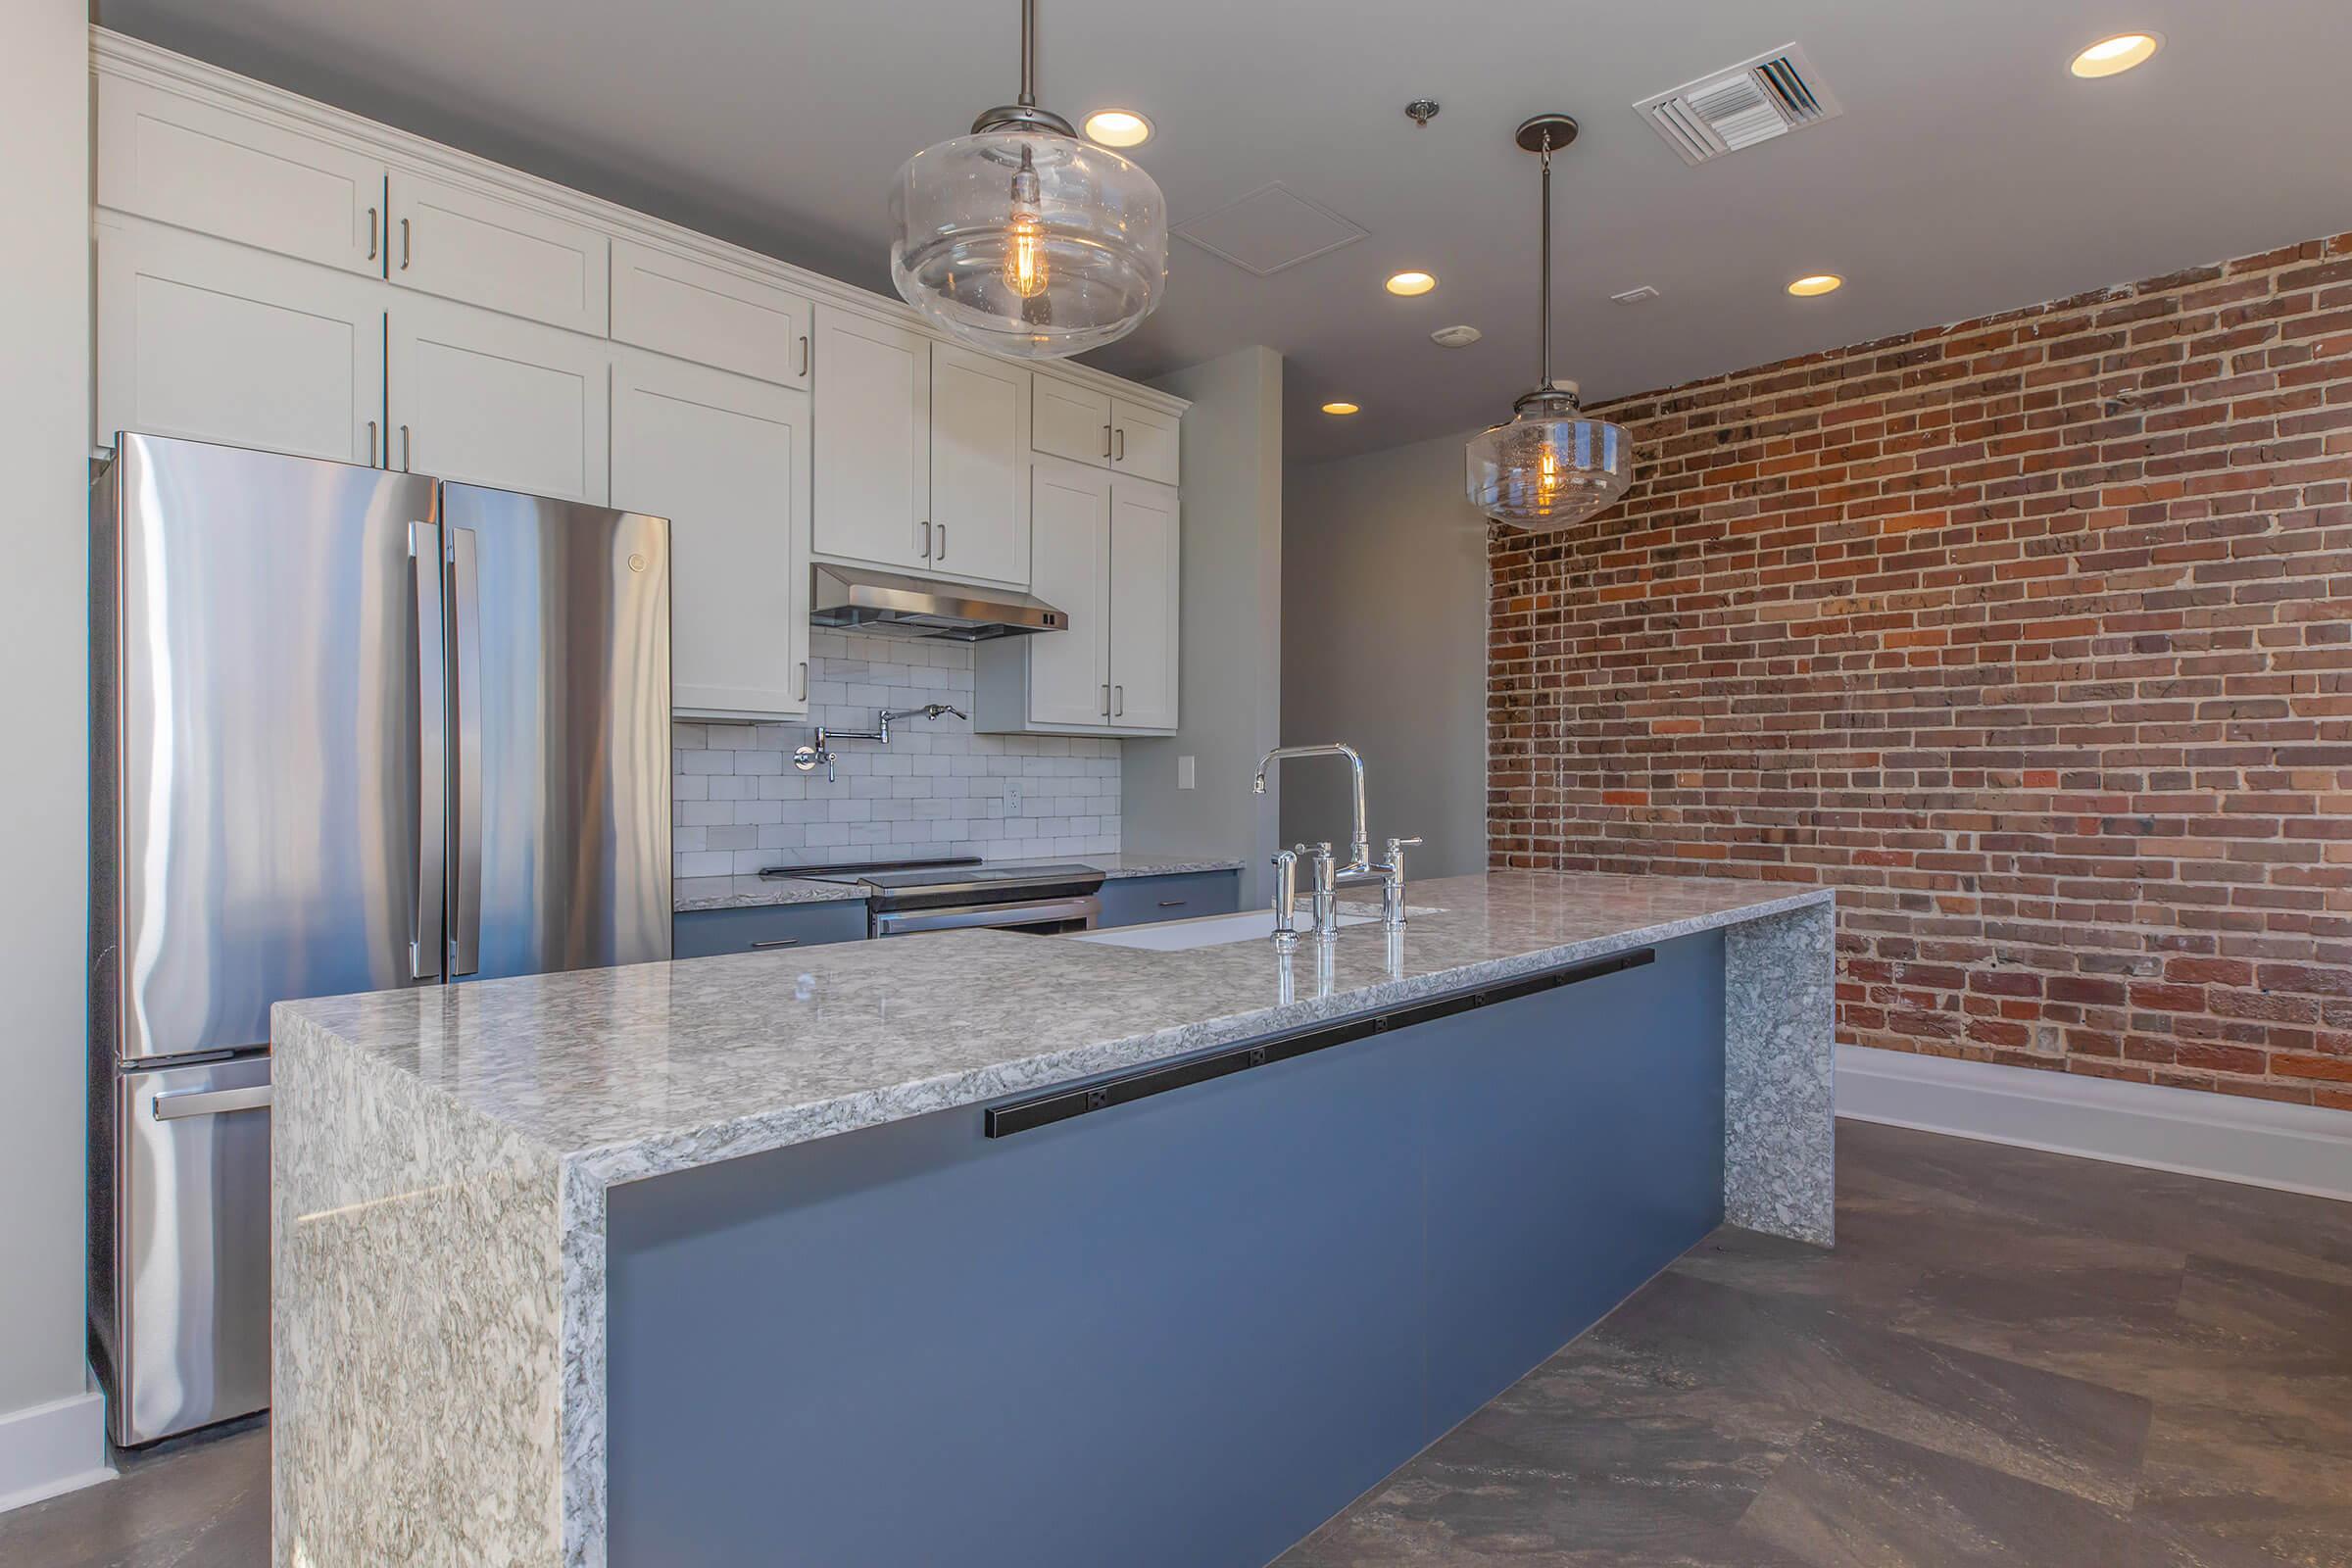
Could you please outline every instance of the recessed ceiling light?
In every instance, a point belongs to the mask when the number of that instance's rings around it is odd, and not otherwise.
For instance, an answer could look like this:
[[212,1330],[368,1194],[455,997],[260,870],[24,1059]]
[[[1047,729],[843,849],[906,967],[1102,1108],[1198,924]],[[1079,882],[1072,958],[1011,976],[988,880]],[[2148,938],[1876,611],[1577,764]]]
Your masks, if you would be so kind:
[[1343,401],[1332,401],[1321,405],[1321,411],[1327,415],[1336,416],[1350,416],[1360,412],[1358,404]]
[[1823,273],[1798,277],[1788,285],[1787,290],[1790,295],[1801,297],[1814,297],[1829,294],[1842,287],[1844,280],[1840,275]]
[[1153,127],[1147,118],[1136,112],[1117,109],[1104,109],[1089,115],[1083,124],[1084,133],[1090,139],[1102,145],[1113,148],[1126,148],[1140,145],[1151,137]]
[[1392,294],[1409,297],[1427,293],[1436,287],[1437,279],[1430,273],[1415,270],[1396,273],[1387,279],[1385,286]]
[[2116,35],[2090,45],[2073,58],[2069,69],[2076,77],[2094,78],[2112,75],[2131,70],[2146,62],[2162,47],[2162,35],[2153,33],[2135,32]]

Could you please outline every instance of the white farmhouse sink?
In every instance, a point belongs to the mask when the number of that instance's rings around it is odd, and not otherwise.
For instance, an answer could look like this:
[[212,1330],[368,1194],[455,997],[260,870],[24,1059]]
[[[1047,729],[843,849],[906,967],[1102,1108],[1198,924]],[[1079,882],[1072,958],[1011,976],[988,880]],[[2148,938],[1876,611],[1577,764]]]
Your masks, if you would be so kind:
[[[1253,940],[1269,943],[1274,929],[1274,914],[1270,908],[1072,934],[1069,940],[1158,951],[1178,951]],[[1337,921],[1343,927],[1378,922],[1378,915],[1342,912]],[[1294,928],[1304,934],[1311,930],[1309,915],[1302,906],[1296,916]]]

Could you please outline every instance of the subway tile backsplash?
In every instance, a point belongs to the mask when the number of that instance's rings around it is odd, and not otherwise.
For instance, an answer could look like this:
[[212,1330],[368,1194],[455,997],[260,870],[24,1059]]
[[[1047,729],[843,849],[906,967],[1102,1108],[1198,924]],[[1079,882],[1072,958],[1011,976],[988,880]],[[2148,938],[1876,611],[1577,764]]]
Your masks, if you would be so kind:
[[838,741],[837,782],[793,768],[790,753],[812,739],[814,724],[871,731],[880,710],[943,703],[970,711],[973,681],[971,649],[960,643],[812,630],[810,648],[810,715],[808,722],[745,724],[679,721],[673,738],[675,875],[683,877],[752,873],[768,866],[960,855],[997,858],[1116,853],[1120,847],[1120,752],[1114,739],[974,735],[967,719],[899,719],[887,750],[870,741]]

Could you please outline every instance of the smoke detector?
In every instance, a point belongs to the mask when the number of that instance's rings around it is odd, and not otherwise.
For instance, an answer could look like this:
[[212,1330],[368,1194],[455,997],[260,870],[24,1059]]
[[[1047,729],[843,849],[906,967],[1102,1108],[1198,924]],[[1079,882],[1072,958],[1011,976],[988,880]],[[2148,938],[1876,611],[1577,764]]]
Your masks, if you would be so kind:
[[1839,116],[1842,111],[1798,45],[1791,43],[1640,102],[1633,106],[1689,165],[1694,166]]
[[1447,348],[1462,348],[1481,340],[1482,334],[1478,328],[1465,324],[1457,324],[1437,329],[1430,334],[1433,342]]
[[1643,284],[1610,296],[1612,302],[1622,305],[1633,305],[1644,303],[1660,297],[1659,291],[1654,286]]

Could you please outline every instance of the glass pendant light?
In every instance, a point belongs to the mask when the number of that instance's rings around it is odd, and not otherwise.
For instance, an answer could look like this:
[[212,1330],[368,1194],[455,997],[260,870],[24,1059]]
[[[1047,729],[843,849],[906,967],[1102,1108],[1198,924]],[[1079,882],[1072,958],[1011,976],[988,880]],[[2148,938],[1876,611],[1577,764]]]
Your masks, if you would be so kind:
[[1515,139],[1521,148],[1538,153],[1542,162],[1541,381],[1514,403],[1514,417],[1474,437],[1465,448],[1469,499],[1493,519],[1531,530],[1563,528],[1601,512],[1624,495],[1633,480],[1631,436],[1621,425],[1583,417],[1576,383],[1552,378],[1550,352],[1550,154],[1574,141],[1579,126],[1572,118],[1556,114],[1534,117],[1519,126]]
[[892,189],[891,275],[902,297],[953,335],[994,352],[1031,358],[1067,357],[1114,341],[1131,331],[1156,307],[1164,287],[1168,237],[1164,197],[1148,172],[1117,152],[1079,140],[1066,119],[1037,107],[1034,82],[1035,0],[1022,0],[1020,95],[1016,104],[987,110],[974,122],[971,134],[927,148],[902,166]]

